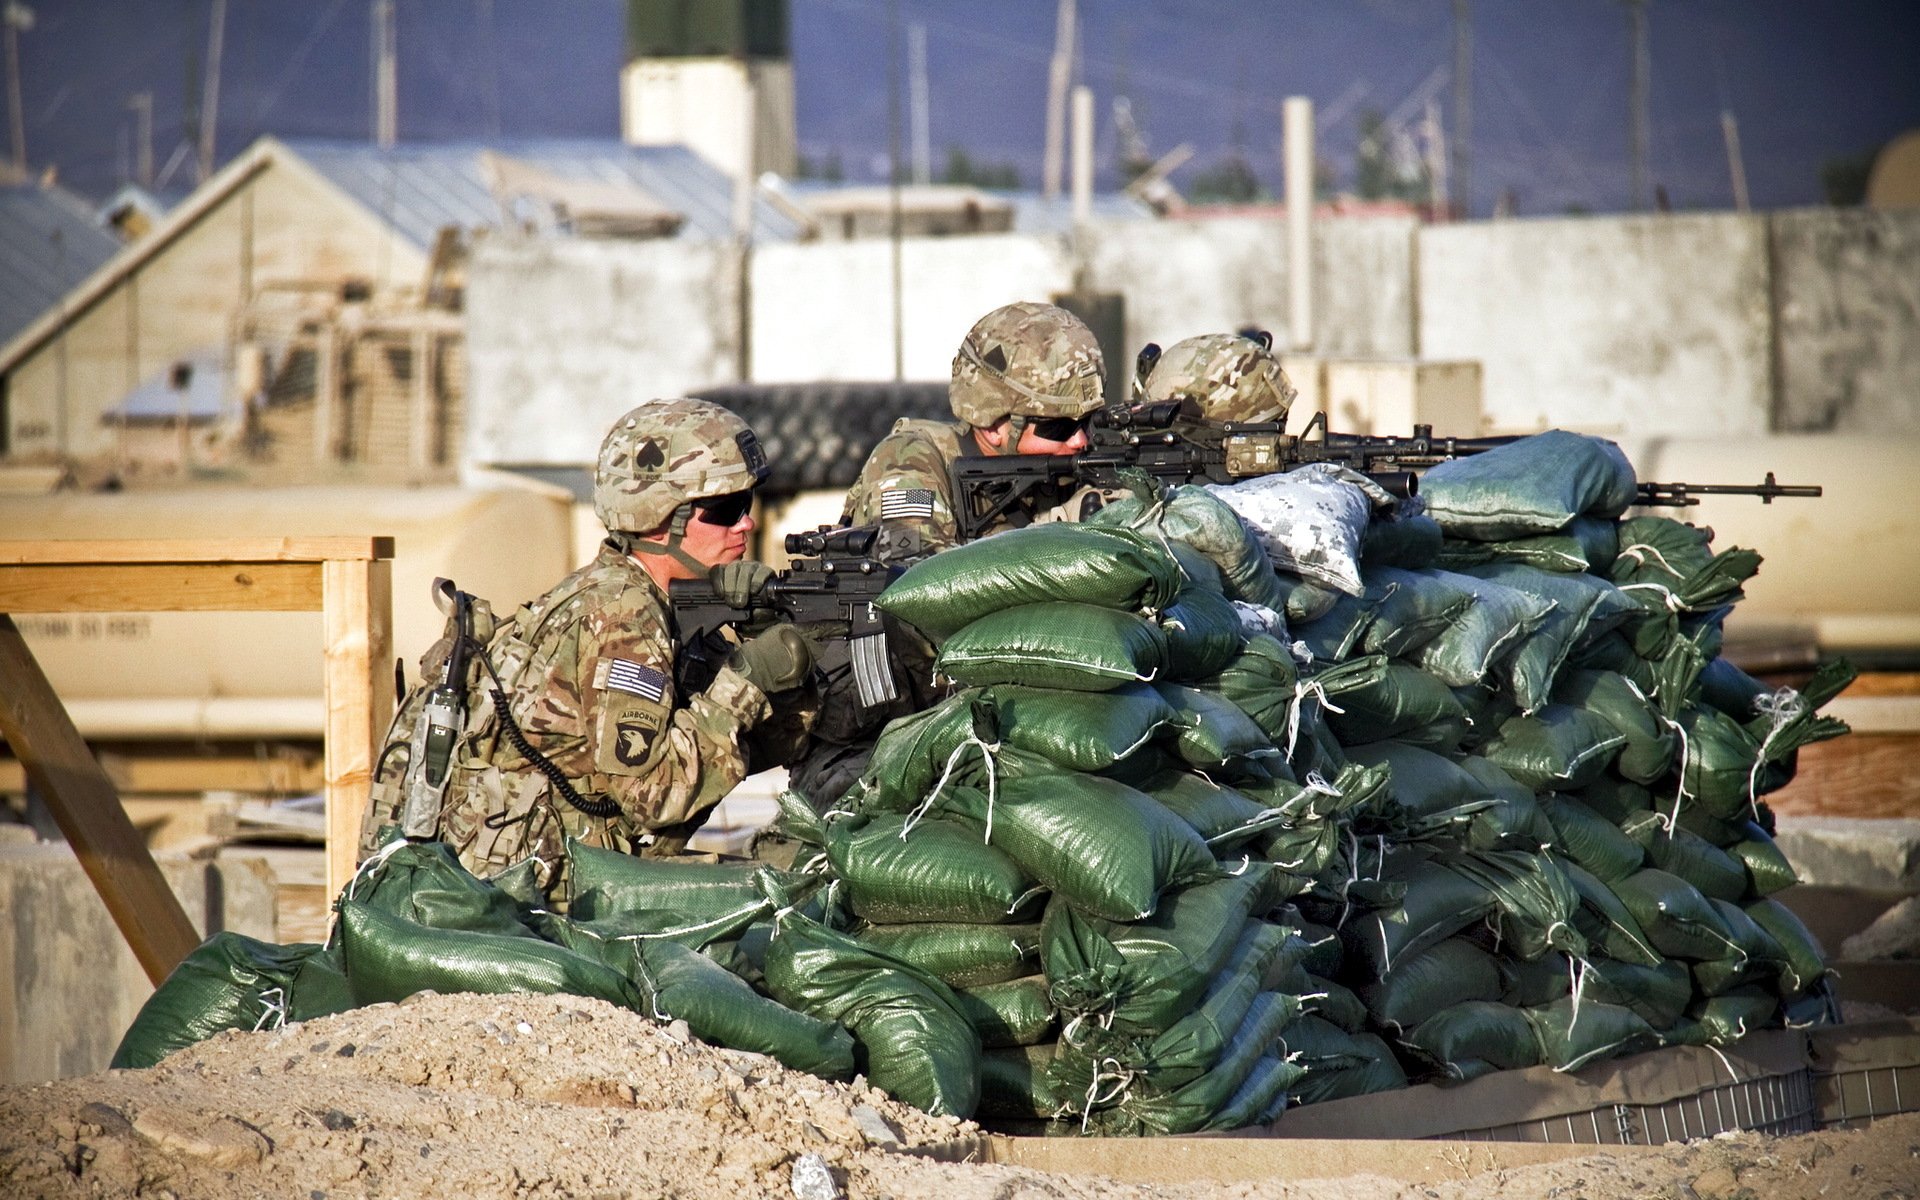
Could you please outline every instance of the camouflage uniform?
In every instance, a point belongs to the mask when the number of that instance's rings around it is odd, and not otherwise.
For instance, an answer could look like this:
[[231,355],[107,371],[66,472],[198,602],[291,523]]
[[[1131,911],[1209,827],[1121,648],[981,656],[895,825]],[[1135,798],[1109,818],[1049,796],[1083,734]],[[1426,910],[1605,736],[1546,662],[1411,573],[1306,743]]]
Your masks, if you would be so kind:
[[1213,334],[1184,339],[1161,354],[1144,383],[1144,398],[1147,403],[1185,402],[1201,428],[1222,423],[1285,423],[1296,392],[1263,334],[1258,338],[1226,334]]
[[[473,638],[485,646],[484,660],[470,663],[466,685],[468,701],[434,835],[448,843],[475,874],[490,875],[534,855],[550,884],[564,867],[564,839],[640,853],[675,853],[721,799],[749,772],[744,737],[774,713],[768,695],[728,665],[692,694],[676,676],[676,648],[667,596],[629,553],[644,545],[624,533],[658,529],[664,512],[683,531],[691,500],[745,490],[765,476],[765,461],[750,430],[724,410],[675,400],[631,413],[609,436],[597,471],[596,506],[612,533],[593,561],[498,624],[481,601],[475,607]],[[445,677],[452,632],[422,658],[423,685],[409,694],[393,722],[362,835],[362,854],[372,851],[382,828],[399,823],[407,798],[408,767],[428,688]],[[517,741],[495,707],[501,695],[519,732],[588,803],[618,805],[606,818],[576,808]],[[679,553],[677,535],[664,552]]]

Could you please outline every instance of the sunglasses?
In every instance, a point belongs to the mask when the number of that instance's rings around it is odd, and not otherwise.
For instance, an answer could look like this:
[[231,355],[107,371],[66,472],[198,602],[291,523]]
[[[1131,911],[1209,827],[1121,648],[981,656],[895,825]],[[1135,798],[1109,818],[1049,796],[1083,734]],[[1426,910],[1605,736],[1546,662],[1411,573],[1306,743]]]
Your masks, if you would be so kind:
[[704,523],[729,528],[740,522],[750,509],[753,501],[753,491],[747,490],[693,501],[692,505],[697,519]]
[[1039,438],[1052,442],[1063,443],[1071,440],[1087,427],[1087,418],[1058,417],[1033,420],[1026,426]]

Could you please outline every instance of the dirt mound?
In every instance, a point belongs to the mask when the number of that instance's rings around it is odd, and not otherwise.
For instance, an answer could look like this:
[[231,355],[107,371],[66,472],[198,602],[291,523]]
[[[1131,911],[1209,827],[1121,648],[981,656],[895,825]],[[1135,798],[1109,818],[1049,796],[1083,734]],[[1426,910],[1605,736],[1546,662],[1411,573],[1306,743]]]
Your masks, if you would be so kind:
[[222,1034],[152,1067],[0,1090],[0,1194],[9,1197],[171,1196],[218,1200],[265,1195],[329,1198],[397,1195],[676,1197],[705,1200],[794,1195],[793,1182],[817,1154],[848,1197],[985,1198],[1271,1196],[1332,1200],[1577,1193],[1595,1200],[1637,1200],[1688,1185],[1701,1197],[1759,1195],[1794,1200],[1821,1195],[1914,1196],[1920,1175],[1920,1116],[1895,1117],[1865,1134],[1826,1133],[1788,1140],[1739,1135],[1629,1158],[1602,1156],[1546,1167],[1475,1173],[1490,1148],[1465,1148],[1461,1180],[1424,1188],[1377,1178],[1169,1188],[1046,1174],[1014,1167],[936,1162],[910,1152],[969,1140],[980,1132],[968,1122],[928,1116],[863,1085],[824,1082],[756,1055],[714,1048],[606,1003],[569,996],[428,995],[263,1032]]

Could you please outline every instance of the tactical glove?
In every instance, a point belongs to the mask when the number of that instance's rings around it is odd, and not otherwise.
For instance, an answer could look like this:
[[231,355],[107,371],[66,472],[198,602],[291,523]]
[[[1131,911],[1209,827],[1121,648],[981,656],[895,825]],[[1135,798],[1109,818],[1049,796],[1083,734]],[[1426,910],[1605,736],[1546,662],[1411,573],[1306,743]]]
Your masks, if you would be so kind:
[[764,693],[771,694],[788,691],[804,682],[813,667],[814,655],[811,645],[791,624],[777,625],[736,648],[729,659],[729,666]]
[[714,565],[709,572],[709,580],[719,596],[728,606],[738,609],[747,609],[772,577],[773,571],[762,563],[749,560]]

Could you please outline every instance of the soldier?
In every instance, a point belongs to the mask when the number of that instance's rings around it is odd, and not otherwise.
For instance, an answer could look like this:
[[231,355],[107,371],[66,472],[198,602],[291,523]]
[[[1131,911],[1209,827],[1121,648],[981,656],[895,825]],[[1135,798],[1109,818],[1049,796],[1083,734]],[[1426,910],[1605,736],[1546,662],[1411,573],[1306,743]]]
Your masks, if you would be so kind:
[[[1104,366],[1101,350],[1091,330],[1076,316],[1057,306],[1019,301],[982,316],[965,337],[954,360],[949,398],[957,422],[902,419],[872,452],[846,499],[841,524],[901,523],[918,534],[927,554],[959,542],[950,465],[961,456],[1025,454],[1071,455],[1087,448],[1087,417],[1102,405]],[[1028,523],[1066,497],[1048,496],[1003,519],[995,528]]]
[[1271,335],[1257,331],[1251,334],[1209,334],[1184,339],[1158,355],[1143,386],[1145,403],[1182,402],[1190,407],[1181,431],[1189,436],[1217,435],[1220,423],[1284,423],[1297,392],[1271,350]]
[[[408,696],[395,719],[378,770],[361,849],[371,851],[383,827],[399,824],[404,835],[445,840],[474,873],[487,876],[535,855],[549,885],[563,868],[565,838],[650,856],[679,852],[713,807],[756,765],[749,762],[752,733],[799,693],[813,666],[811,647],[791,625],[776,625],[736,647],[710,680],[678,679],[666,589],[672,579],[704,577],[741,604],[771,575],[760,563],[743,561],[754,489],[769,472],[759,439],[737,416],[707,401],[676,399],[643,404],[620,419],[602,442],[595,474],[594,504],[608,535],[594,561],[497,624],[485,604],[442,587],[442,604],[462,614],[422,662],[425,683]],[[442,785],[429,773],[435,686],[445,682],[462,705],[449,750],[441,750]]]

